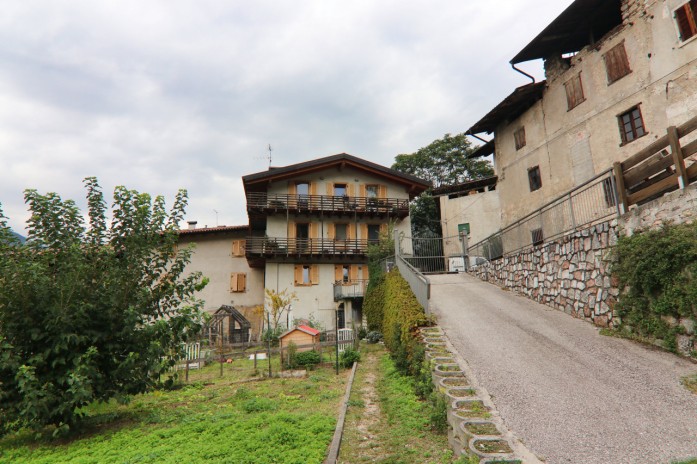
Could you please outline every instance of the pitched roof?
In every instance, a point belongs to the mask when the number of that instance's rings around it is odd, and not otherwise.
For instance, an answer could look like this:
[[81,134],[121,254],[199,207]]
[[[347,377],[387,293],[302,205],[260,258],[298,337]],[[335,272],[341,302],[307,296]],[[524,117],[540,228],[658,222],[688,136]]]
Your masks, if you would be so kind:
[[204,234],[211,234],[224,232],[243,231],[247,231],[250,227],[247,225],[236,225],[234,226],[225,226],[209,227],[205,227],[190,229],[182,229],[176,232],[181,235]]
[[536,59],[544,59],[550,56],[578,52],[587,45],[597,42],[605,35],[616,27],[622,24],[621,0],[576,0],[566,9],[536,37],[509,62],[515,64]]
[[529,109],[536,102],[541,98],[546,86],[546,80],[541,82],[528,84],[517,88],[485,116],[467,130],[466,134],[475,134],[485,132],[492,133],[501,122],[513,120]]
[[345,153],[333,155],[282,167],[273,167],[268,170],[247,175],[242,177],[245,191],[256,191],[265,189],[267,182],[287,179],[308,173],[320,171],[332,167],[351,167],[371,173],[409,187],[411,192],[416,195],[424,191],[431,186],[430,182],[415,176],[392,169]]
[[300,325],[296,327],[291,329],[290,329],[279,336],[279,338],[282,338],[291,333],[297,330],[313,336],[320,334],[320,331],[318,330],[305,325]]
[[435,196],[440,196],[454,194],[461,194],[489,186],[495,186],[499,177],[495,175],[483,178],[452,185],[444,186],[434,189],[432,193]]

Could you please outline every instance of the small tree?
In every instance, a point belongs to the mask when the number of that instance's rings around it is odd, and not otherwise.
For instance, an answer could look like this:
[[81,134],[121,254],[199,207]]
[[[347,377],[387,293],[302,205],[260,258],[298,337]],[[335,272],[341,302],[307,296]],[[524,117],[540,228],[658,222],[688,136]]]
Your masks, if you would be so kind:
[[279,292],[272,289],[265,289],[265,302],[264,311],[268,325],[265,337],[270,337],[275,343],[281,330],[280,321],[283,315],[289,311],[292,303],[297,300],[296,292],[289,292],[287,288]]
[[183,271],[191,256],[192,249],[177,249],[178,223],[182,220],[187,200],[186,191],[180,189],[170,213],[166,213],[164,197],[154,198],[120,186],[115,189],[111,225],[107,226],[107,206],[96,178],[86,178],[89,226],[72,200],[63,201],[56,193],[42,195],[31,189],[24,192],[31,213],[26,244],[20,245],[7,226],[6,218],[0,213],[0,417],[15,418],[15,422],[1,421],[5,431],[25,426],[56,425],[56,433],[65,432],[81,418],[80,409],[92,401],[127,400],[127,396],[151,390],[180,357],[182,344],[197,334],[203,321],[202,302],[192,296],[207,283],[198,272],[184,277]]

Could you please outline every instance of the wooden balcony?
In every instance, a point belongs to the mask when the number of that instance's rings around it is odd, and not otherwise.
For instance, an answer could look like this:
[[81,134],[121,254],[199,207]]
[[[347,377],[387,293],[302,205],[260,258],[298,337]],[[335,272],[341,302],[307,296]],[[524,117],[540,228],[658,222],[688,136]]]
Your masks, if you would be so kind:
[[367,280],[360,279],[358,280],[351,280],[347,282],[341,281],[336,281],[334,284],[334,301],[338,301],[342,299],[352,299],[363,298],[369,281]]
[[273,194],[250,192],[247,196],[247,211],[252,214],[275,214],[280,213],[309,214],[359,215],[369,217],[389,217],[403,219],[409,215],[409,203],[408,199],[316,195],[301,195]]
[[246,242],[246,256],[253,268],[262,263],[258,260],[264,260],[269,258],[294,260],[303,259],[317,260],[321,259],[338,258],[353,260],[366,260],[369,240],[347,240],[318,238],[308,239],[268,237],[247,237]]

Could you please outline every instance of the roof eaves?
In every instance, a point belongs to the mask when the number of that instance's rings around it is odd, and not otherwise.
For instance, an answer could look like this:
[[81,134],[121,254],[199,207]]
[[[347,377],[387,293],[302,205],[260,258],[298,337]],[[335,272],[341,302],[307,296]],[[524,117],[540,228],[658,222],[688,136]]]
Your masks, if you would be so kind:
[[502,121],[515,119],[534,105],[542,96],[546,85],[546,81],[528,84],[517,88],[508,96],[481,119],[466,131],[465,134],[470,135],[485,132],[490,133],[494,132],[496,128]]

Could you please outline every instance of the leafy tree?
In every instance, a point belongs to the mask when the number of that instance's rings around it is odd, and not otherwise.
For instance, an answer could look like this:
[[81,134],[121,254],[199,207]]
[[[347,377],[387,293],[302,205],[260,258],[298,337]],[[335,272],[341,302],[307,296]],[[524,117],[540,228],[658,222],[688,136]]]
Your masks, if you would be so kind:
[[[494,171],[491,163],[487,160],[467,158],[477,148],[472,146],[463,132],[454,136],[448,134],[411,154],[400,154],[396,156],[393,169],[422,178],[431,182],[434,188],[448,185],[452,185],[493,175]],[[438,205],[430,190],[425,192],[415,199],[410,206],[410,213],[412,225],[412,232],[415,237],[438,237],[442,235],[440,226]]]
[[279,328],[281,318],[283,314],[288,312],[292,303],[297,300],[297,296],[295,292],[291,292],[289,293],[287,289],[278,292],[272,289],[265,289],[266,300],[265,311],[267,318],[275,329]]
[[107,225],[108,208],[96,179],[86,178],[89,226],[73,200],[62,200],[55,192],[42,195],[35,190],[25,190],[25,199],[31,213],[26,244],[20,245],[7,226],[7,221],[0,210],[0,417],[12,419],[11,423],[3,418],[0,433],[26,426],[37,428],[51,424],[56,426],[54,434],[62,433],[80,421],[82,407],[94,401],[127,400],[129,396],[153,389],[181,355],[181,345],[199,332],[203,321],[202,302],[192,296],[208,282],[198,272],[184,277],[183,271],[191,256],[192,249],[177,249],[177,229],[187,203],[186,191],[180,189],[171,211],[167,213],[163,196],[154,198],[120,186],[115,189],[111,224]]

